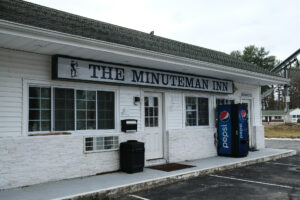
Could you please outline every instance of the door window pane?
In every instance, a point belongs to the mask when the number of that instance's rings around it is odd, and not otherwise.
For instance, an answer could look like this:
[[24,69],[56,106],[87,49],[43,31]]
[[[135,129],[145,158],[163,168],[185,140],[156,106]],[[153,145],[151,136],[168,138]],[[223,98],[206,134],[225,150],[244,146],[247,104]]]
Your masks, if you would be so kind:
[[55,130],[58,131],[74,130],[74,89],[56,88],[54,88],[55,100],[54,98],[55,110]]
[[145,103],[144,107],[145,121],[145,127],[158,127],[159,125],[158,121],[159,113],[159,106],[158,97],[148,96],[143,98]]

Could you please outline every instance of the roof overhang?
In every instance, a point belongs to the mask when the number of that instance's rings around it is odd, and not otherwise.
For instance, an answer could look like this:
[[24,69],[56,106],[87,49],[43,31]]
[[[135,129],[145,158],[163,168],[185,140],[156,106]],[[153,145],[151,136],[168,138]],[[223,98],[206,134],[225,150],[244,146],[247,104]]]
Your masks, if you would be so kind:
[[131,65],[146,67],[156,69],[187,73],[192,74],[230,80],[236,82],[256,85],[289,84],[290,80],[282,77],[273,76],[249,71],[201,61],[196,60],[137,48],[92,39],[34,27],[2,20],[0,20],[0,47],[25,51],[41,54],[50,55],[60,54],[75,57]]

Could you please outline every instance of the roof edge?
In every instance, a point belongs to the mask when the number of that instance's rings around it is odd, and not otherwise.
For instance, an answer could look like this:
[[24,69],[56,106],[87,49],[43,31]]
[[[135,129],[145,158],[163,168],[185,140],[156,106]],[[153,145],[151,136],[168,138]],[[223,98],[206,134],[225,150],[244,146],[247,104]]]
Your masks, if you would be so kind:
[[115,43],[85,37],[57,31],[28,25],[9,21],[0,19],[0,28],[6,28],[10,31],[24,31],[28,34],[34,35],[33,33],[37,34],[41,37],[50,37],[56,39],[71,39],[75,43],[80,41],[84,41],[85,43],[89,43],[88,45],[100,45],[108,47],[112,47],[118,49],[126,50],[130,50],[130,52],[137,52],[140,54],[142,51],[144,55],[150,55],[157,58],[166,58],[178,61],[181,61],[188,65],[197,65],[197,66],[201,65],[206,67],[213,68],[220,71],[225,71],[229,73],[233,72],[241,74],[252,77],[259,77],[262,79],[268,79],[269,82],[273,82],[275,84],[289,84],[290,80],[283,77],[260,73],[233,67],[218,64],[210,62],[202,61],[195,59],[188,58],[149,50]]

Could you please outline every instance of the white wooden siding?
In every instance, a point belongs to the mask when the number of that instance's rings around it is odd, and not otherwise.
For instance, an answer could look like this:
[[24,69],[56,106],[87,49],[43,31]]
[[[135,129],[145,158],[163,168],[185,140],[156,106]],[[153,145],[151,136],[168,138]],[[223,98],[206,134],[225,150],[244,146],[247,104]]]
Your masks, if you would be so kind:
[[22,107],[23,101],[22,90],[23,78],[41,80],[50,78],[49,74],[50,70],[50,57],[37,54],[33,54],[20,51],[16,51],[7,49],[0,48],[0,137],[7,136],[20,136],[22,129]]
[[165,93],[165,100],[166,104],[165,105],[166,107],[165,112],[167,112],[166,115],[166,129],[179,129],[183,128],[183,107],[184,105],[183,100],[183,96],[182,92],[178,91],[170,91]]
[[[69,85],[78,86],[86,85],[88,87],[92,84],[74,83],[66,83],[51,80],[51,57],[44,55],[6,49],[0,48],[0,112],[0,136],[8,135],[11,136],[21,135],[22,119],[22,104],[24,100],[22,90],[23,92],[23,80],[27,80],[27,82],[34,81],[52,82]],[[143,131],[143,111],[142,107],[143,103],[143,89],[139,87],[131,87],[121,86],[114,88],[119,88],[120,102],[118,106],[120,119],[132,118],[138,120],[138,129]],[[164,93],[165,101],[166,129],[179,129],[184,128],[184,94],[192,94],[195,92],[188,92],[176,90],[159,90]],[[248,85],[235,83],[237,90],[234,94],[229,96],[237,102],[242,98],[240,93],[244,92],[252,94],[253,108],[253,125],[261,126],[261,116],[260,91],[259,86]],[[211,105],[210,112],[211,127],[214,125],[214,107]],[[215,98],[221,96],[216,94],[202,93],[211,97],[210,103],[214,104]],[[141,97],[141,102],[137,105],[133,105],[133,97],[135,96]],[[94,87],[99,87],[99,85],[93,84]]]
[[141,125],[142,127],[141,120],[142,118],[141,113],[141,109],[143,105],[143,98],[141,98],[141,102],[136,105],[134,103],[134,97],[140,97],[141,95],[141,91],[139,88],[131,87],[120,87],[120,120],[125,119],[134,119],[138,120],[138,130],[141,130]]

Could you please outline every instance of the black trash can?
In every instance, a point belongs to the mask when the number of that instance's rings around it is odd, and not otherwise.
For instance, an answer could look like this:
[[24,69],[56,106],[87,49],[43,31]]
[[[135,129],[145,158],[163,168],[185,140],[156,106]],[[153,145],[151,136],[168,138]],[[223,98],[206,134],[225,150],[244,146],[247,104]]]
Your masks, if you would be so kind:
[[126,142],[124,142],[120,144],[120,166],[121,170],[125,172],[130,173],[142,172],[144,167],[144,163],[145,155],[144,157],[145,152],[144,143],[136,141],[137,140],[129,140]]

